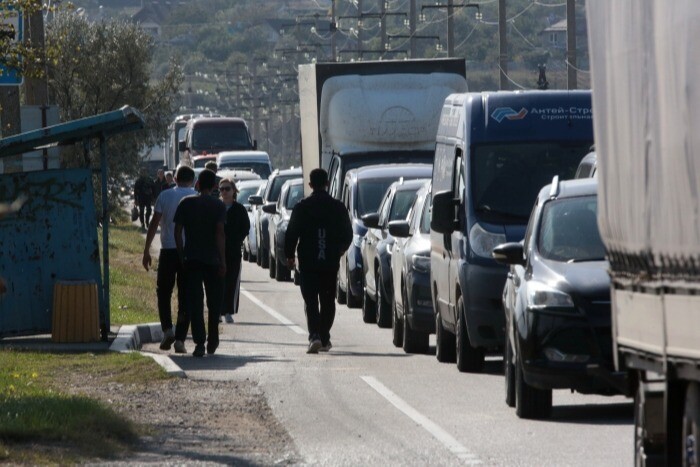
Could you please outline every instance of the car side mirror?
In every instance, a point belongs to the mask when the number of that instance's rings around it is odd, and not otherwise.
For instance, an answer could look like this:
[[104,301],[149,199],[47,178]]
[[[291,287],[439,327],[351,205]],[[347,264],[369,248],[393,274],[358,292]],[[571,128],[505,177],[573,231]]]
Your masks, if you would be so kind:
[[262,196],[258,195],[251,195],[250,197],[249,195],[248,202],[252,205],[262,205],[263,203]]
[[270,214],[274,214],[277,212],[276,209],[276,204],[274,203],[269,203],[262,206],[262,208],[263,212]]
[[520,242],[511,242],[498,245],[492,251],[492,256],[498,263],[510,265],[525,265],[524,251],[523,246]]
[[389,222],[388,227],[389,232],[391,236],[398,238],[405,238],[410,236],[409,233],[410,227],[408,222],[399,220],[397,221],[393,221]]
[[187,149],[186,142],[183,140],[178,142],[178,150],[181,152],[185,151]]
[[378,228],[379,222],[379,214],[377,213],[369,213],[371,214],[366,214],[361,217],[361,219],[365,227],[370,228]]
[[454,210],[455,204],[454,194],[450,191],[443,191],[433,195],[432,206],[431,229],[439,233],[448,234],[452,233],[455,229],[456,222],[454,218],[455,214]]

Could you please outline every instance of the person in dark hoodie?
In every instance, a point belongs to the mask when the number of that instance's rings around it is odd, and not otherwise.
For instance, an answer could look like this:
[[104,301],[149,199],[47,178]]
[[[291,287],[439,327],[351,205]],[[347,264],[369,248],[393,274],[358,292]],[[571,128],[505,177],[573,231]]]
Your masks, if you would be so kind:
[[340,259],[351,243],[353,233],[348,211],[341,202],[333,198],[327,193],[328,175],[324,169],[313,169],[310,174],[310,186],[314,193],[302,200],[294,208],[287,229],[285,241],[285,254],[290,271],[295,267],[295,251],[298,243],[298,252],[301,290],[305,305],[309,338],[307,353],[316,353],[329,350],[332,346],[330,339],[330,332],[335,316],[335,288]]

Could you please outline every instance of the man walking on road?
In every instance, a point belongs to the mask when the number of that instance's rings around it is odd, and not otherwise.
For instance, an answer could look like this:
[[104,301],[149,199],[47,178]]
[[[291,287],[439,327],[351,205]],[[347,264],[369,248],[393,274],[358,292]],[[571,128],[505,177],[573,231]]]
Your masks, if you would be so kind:
[[304,301],[309,335],[309,345],[307,353],[316,353],[329,350],[332,346],[330,339],[330,332],[335,316],[335,291],[340,259],[352,241],[352,227],[347,210],[341,202],[333,198],[327,193],[328,175],[324,169],[313,169],[310,174],[310,183],[313,193],[298,203],[294,208],[287,229],[285,241],[285,253],[290,271],[294,268],[296,250],[298,245],[299,268],[301,279],[301,290]]
[[[191,315],[192,338],[196,345],[193,356],[203,358],[206,340],[208,354],[214,354],[219,344],[218,324],[223,295],[224,277],[226,273],[225,242],[224,224],[226,217],[226,208],[221,200],[213,198],[211,194],[216,182],[216,175],[206,168],[198,176],[199,194],[186,197],[180,202],[175,213],[175,240],[179,256],[184,265],[185,277],[185,299],[186,309]],[[203,293],[202,284],[206,290],[208,313],[208,340],[203,317]],[[187,330],[178,323],[176,329],[176,338],[185,337]],[[183,238],[183,231],[186,236],[186,243]]]
[[[189,324],[189,318],[184,301],[184,276],[175,241],[175,225],[173,219],[179,203],[184,197],[197,194],[191,187],[194,181],[194,172],[190,167],[182,166],[177,169],[176,176],[176,187],[171,189],[162,191],[156,200],[154,214],[148,229],[142,262],[145,269],[148,270],[152,261],[150,253],[150,248],[159,224],[161,248],[159,255],[157,277],[157,298],[160,321],[164,336],[160,346],[161,350],[169,350],[174,341],[176,353],[186,353],[184,342]],[[178,290],[178,303],[177,322],[181,324],[186,333],[176,338],[173,328],[171,306],[171,297],[176,281]]]

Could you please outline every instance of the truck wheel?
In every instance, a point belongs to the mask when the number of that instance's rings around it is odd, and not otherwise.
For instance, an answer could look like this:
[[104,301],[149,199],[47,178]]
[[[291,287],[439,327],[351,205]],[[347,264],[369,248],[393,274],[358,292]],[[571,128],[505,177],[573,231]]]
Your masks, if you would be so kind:
[[458,316],[457,324],[456,347],[456,359],[457,367],[460,372],[467,372],[478,373],[483,371],[484,363],[484,348],[474,348],[470,343],[466,327],[463,298],[459,297],[457,304]]
[[444,363],[450,363],[455,362],[456,358],[455,345],[455,336],[443,328],[439,311],[436,310],[435,314],[436,326],[436,357],[439,362]]
[[336,299],[339,305],[340,304],[346,304],[347,302],[347,296],[346,292],[343,292],[341,286],[340,287],[339,277],[337,278],[336,293]]
[[403,333],[402,320],[398,317],[396,304],[396,300],[392,300],[392,342],[395,347],[401,347],[403,344]]
[[364,290],[362,308],[362,315],[364,323],[371,323],[376,322],[376,305],[369,296],[366,290],[366,287],[363,287]]
[[347,281],[346,288],[347,306],[350,308],[359,308],[362,306],[362,302],[361,297],[358,297],[353,294],[350,283],[350,276],[349,267],[346,262],[346,273]]
[[375,274],[375,282],[377,302],[376,303],[376,322],[379,328],[387,328],[391,326],[390,306],[382,292],[382,281],[380,272],[378,269]]
[[552,405],[552,390],[544,390],[532,387],[525,382],[521,363],[518,356],[515,363],[515,381],[516,403],[516,413],[519,418],[528,419],[545,419],[550,417]]
[[700,435],[700,386],[695,381],[688,386],[686,395],[683,419],[682,434],[683,445],[681,446],[683,457],[683,466],[699,466],[700,458],[698,447],[698,439]]
[[[663,417],[664,405],[662,392],[655,393],[648,391],[648,385],[643,380],[641,371],[638,384],[634,399],[634,450],[635,466],[641,467],[660,466],[665,465],[665,430],[660,426],[665,424],[660,421]],[[650,421],[645,414],[658,414],[657,426],[651,426]]]

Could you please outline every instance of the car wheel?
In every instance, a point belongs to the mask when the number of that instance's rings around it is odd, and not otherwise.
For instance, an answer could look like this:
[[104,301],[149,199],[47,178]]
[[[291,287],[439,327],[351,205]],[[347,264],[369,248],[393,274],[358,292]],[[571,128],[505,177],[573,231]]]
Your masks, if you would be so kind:
[[271,278],[275,278],[276,276],[276,268],[277,264],[276,263],[275,258],[270,255],[268,257],[269,273],[269,277]]
[[382,291],[382,280],[380,271],[378,269],[375,274],[375,283],[377,300],[376,305],[376,323],[381,328],[387,328],[391,326],[391,318],[389,305]]
[[408,319],[407,314],[409,307],[405,289],[401,293],[403,306],[402,329],[403,350],[407,353],[427,353],[429,346],[429,333],[416,331],[412,328]]
[[258,246],[256,258],[256,263],[258,266],[262,266],[262,250],[261,246]]
[[299,271],[295,269],[294,272],[294,284],[298,286],[299,286],[301,281],[301,277]]
[[466,325],[463,297],[459,297],[457,304],[457,309],[458,313],[457,320],[456,351],[456,359],[457,367],[460,372],[470,372],[475,373],[482,372],[484,365],[484,349],[480,347],[476,348],[471,345],[468,335]]
[[456,358],[455,345],[455,336],[444,329],[439,311],[436,310],[435,314],[436,326],[435,324],[436,332],[436,357],[439,362],[444,363],[454,363]]
[[277,258],[275,258],[276,279],[278,282],[287,281],[289,275],[289,271],[282,261]]
[[248,261],[252,263],[256,263],[257,261],[257,256],[251,253],[250,252]]
[[248,261],[249,257],[248,250],[245,248],[243,248],[243,259],[244,261]]
[[261,261],[261,266],[264,268],[269,268],[270,264],[270,253],[269,249],[263,247],[261,255],[262,256]]
[[362,302],[361,297],[355,296],[352,292],[350,281],[350,277],[349,267],[346,261],[346,271],[347,283],[346,287],[347,305],[350,308],[359,308],[362,306]]
[[513,356],[512,347],[508,337],[506,334],[504,353],[504,362],[505,388],[506,396],[505,400],[507,405],[514,408],[516,403],[515,398],[515,368],[513,362]]
[[343,291],[341,287],[340,286],[340,280],[339,273],[337,274],[336,287],[336,299],[339,305],[340,304],[346,304],[347,300],[347,293]]
[[376,322],[376,305],[374,301],[370,298],[366,290],[366,286],[362,288],[364,291],[363,295],[362,312],[363,321],[366,323],[371,323]]
[[395,347],[401,347],[403,344],[403,331],[402,320],[398,316],[397,308],[397,304],[396,300],[392,300],[392,342]]
[[516,414],[519,418],[528,419],[545,419],[550,417],[552,406],[552,390],[545,390],[536,388],[529,385],[525,382],[521,362],[519,356],[516,356],[515,369]]

